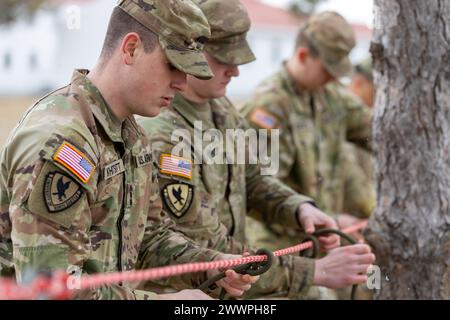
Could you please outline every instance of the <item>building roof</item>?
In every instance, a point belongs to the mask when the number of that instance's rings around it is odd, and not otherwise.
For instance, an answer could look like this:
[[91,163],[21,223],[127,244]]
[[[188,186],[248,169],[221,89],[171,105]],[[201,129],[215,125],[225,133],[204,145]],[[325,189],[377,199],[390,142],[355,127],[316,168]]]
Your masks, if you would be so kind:
[[[254,27],[274,27],[293,28],[298,29],[306,19],[295,14],[286,9],[266,4],[258,0],[241,0],[248,10],[250,18]],[[371,38],[372,34],[372,30],[364,24],[351,24],[354,30],[357,38]]]
[[63,5],[80,4],[85,4],[94,2],[94,0],[50,0],[49,3],[55,5]]
[[[305,19],[285,9],[264,3],[259,0],[241,0],[245,7],[247,8],[253,27],[266,27],[273,28],[275,27],[297,29],[301,26]],[[372,35],[372,30],[365,25],[357,24],[352,24],[354,30],[358,38],[370,38]],[[59,4],[76,4],[81,5],[94,2],[96,0],[51,0],[51,3],[58,5]]]
[[251,20],[253,25],[258,26],[268,26],[275,27],[273,26],[297,28],[301,25],[304,20],[290,11],[277,7],[265,4],[257,0],[241,0],[247,9]]

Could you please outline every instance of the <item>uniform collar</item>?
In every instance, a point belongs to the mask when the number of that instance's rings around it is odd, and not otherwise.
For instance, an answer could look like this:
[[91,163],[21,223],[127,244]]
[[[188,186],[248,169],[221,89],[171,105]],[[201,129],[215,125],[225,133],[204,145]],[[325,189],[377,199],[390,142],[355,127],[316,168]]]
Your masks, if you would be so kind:
[[[196,107],[196,103],[189,101],[181,95],[182,94],[177,93],[172,104],[173,108],[184,118],[189,122],[192,127],[194,127],[194,121],[202,121],[202,131],[205,131],[216,126],[210,121],[205,122],[205,120],[200,117],[198,111]],[[214,112],[213,107],[211,103],[207,101],[207,104],[210,104],[211,112]]]
[[284,81],[286,86],[291,94],[294,94],[298,96],[305,97],[310,95],[309,91],[305,89],[301,89],[298,84],[295,80],[291,75],[287,67],[287,63],[285,62],[284,61],[283,66],[281,71],[281,75]]
[[82,91],[93,114],[108,136],[113,142],[123,142],[122,135],[122,126],[123,122],[118,119],[113,113],[111,109],[106,102],[97,87],[87,78],[88,70],[75,70],[72,77],[72,85],[76,85],[79,90]]
[[282,69],[280,73],[281,78],[283,82],[283,86],[286,88],[290,95],[298,97],[299,100],[293,101],[294,106],[298,111],[310,114],[311,112],[309,105],[312,93],[312,92],[305,90],[301,90],[298,86],[294,79],[290,74],[288,70],[285,62]]

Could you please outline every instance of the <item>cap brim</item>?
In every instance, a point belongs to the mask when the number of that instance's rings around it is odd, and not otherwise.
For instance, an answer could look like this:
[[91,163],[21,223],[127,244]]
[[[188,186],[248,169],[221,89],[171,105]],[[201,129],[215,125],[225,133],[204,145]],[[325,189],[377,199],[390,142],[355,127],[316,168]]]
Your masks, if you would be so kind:
[[214,75],[211,70],[205,56],[201,51],[193,50],[180,49],[169,43],[161,37],[160,37],[159,41],[170,63],[179,70],[187,74],[191,75],[200,79],[205,80],[211,79]]
[[346,56],[338,63],[334,63],[328,62],[324,60],[324,65],[326,69],[333,77],[337,79],[350,75],[352,71],[352,65],[348,56]]
[[246,64],[252,62],[256,60],[255,56],[246,40],[244,40],[234,43],[228,43],[216,42],[212,41],[207,43],[204,50],[220,62],[227,64],[236,65],[241,65]]

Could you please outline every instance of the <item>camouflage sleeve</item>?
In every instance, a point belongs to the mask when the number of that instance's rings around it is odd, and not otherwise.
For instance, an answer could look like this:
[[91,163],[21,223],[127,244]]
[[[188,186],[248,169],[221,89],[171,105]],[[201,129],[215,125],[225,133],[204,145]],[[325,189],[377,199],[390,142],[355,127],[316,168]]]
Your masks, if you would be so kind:
[[[13,260],[15,267],[15,274],[18,282],[23,281],[30,270],[41,272],[60,270],[66,270],[70,267],[76,266],[82,270],[90,254],[89,230],[90,218],[90,209],[87,192],[81,188],[75,191],[68,190],[77,194],[74,199],[75,203],[69,207],[49,210],[44,199],[49,194],[45,189],[54,175],[65,176],[64,181],[75,185],[76,181],[70,173],[56,166],[50,161],[41,161],[29,167],[19,167],[14,179],[9,211],[12,227]],[[77,293],[73,298],[88,299],[134,299],[138,298],[131,289],[117,285],[112,285]],[[155,294],[147,293],[146,298],[154,298]]]
[[340,86],[337,86],[336,91],[337,98],[341,101],[342,105],[346,110],[347,140],[354,143],[367,150],[372,151],[372,120],[373,114],[370,108],[366,106],[358,99],[346,89]]
[[286,185],[278,179],[272,176],[261,176],[260,167],[256,165],[246,165],[246,184],[248,205],[249,209],[253,209],[261,215],[259,219],[264,221],[269,224],[277,223],[281,225],[290,227],[295,226],[300,226],[297,217],[296,213],[299,206],[304,203],[314,203],[313,199],[299,194]]
[[254,299],[272,297],[286,297],[290,299],[304,299],[313,283],[315,268],[314,260],[296,256],[287,255],[275,259],[274,263],[270,269],[267,272],[260,276],[260,278],[243,297],[245,299]]
[[0,277],[10,277],[14,276],[14,266],[12,260],[12,244],[10,239],[5,235],[11,234],[11,223],[9,217],[9,207],[8,192],[5,178],[7,175],[5,166],[5,162],[0,158]]
[[[275,178],[277,164],[276,157],[273,157],[272,153],[277,151],[271,150],[267,154],[272,161],[264,167],[260,165],[263,158],[265,158],[262,145],[256,149],[254,145],[246,145],[249,160],[251,155],[257,155],[258,164],[247,164],[245,167],[247,201],[248,211],[255,209],[251,212],[256,212],[259,214],[255,218],[263,221],[267,224],[277,224],[290,227],[299,225],[296,213],[299,206],[304,203],[314,203],[313,199],[299,194],[293,190],[276,177]],[[240,117],[237,120],[242,128],[249,129],[250,125],[247,120]],[[268,135],[264,132],[259,132],[260,140]]]
[[[159,187],[157,178],[154,175],[154,183],[152,183],[151,204],[149,212],[147,224],[138,260],[137,268],[142,269],[168,265],[173,265],[194,262],[212,261],[216,258],[219,252],[201,247],[183,233],[173,220],[168,217],[167,212],[162,211],[161,199],[159,195]],[[206,273],[201,272],[172,277],[154,281],[159,286],[170,287],[178,290],[197,287],[206,280]],[[152,282],[143,285],[144,288],[152,288]]]
[[271,134],[277,130],[278,134],[276,138],[278,142],[279,165],[275,175],[281,179],[287,178],[290,174],[295,162],[295,152],[292,146],[295,145],[292,136],[292,130],[289,125],[288,116],[284,111],[284,105],[288,100],[270,93],[266,93],[260,97],[247,103],[241,111],[241,113],[246,119],[249,125],[258,131],[258,135],[267,130],[267,138],[268,154],[272,153],[272,140],[276,136]]
[[[227,239],[212,239],[207,244],[194,240],[210,238],[217,231],[217,216],[206,215],[207,208],[203,208],[201,200],[202,193],[195,188],[200,181],[197,171],[192,175],[173,175],[161,172],[161,155],[170,155],[172,150],[171,134],[162,134],[166,124],[162,119],[137,118],[138,122],[144,129],[152,142],[152,148],[155,168],[153,172],[152,194],[151,205],[143,243],[140,252],[138,268],[142,268],[214,260],[223,249],[222,244]],[[160,287],[182,289],[197,287],[206,279],[206,273],[195,273],[159,280],[149,284],[144,284],[144,288],[151,288],[156,284]],[[199,170],[195,166],[185,170]],[[210,250],[205,247],[216,249]],[[188,158],[186,163],[190,163]],[[170,133],[171,129],[167,129]]]

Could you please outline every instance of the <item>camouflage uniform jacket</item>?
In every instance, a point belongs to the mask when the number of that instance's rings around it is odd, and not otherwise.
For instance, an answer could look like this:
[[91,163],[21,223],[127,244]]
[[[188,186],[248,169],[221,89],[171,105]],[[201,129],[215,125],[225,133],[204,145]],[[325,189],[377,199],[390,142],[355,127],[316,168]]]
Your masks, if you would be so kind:
[[[76,71],[69,85],[43,98],[30,109],[15,129],[1,153],[0,198],[0,270],[5,275],[11,266],[18,281],[22,281],[28,268],[37,271],[58,269],[65,270],[76,267],[89,274],[133,270],[140,254],[141,266],[148,267],[164,264],[159,251],[163,246],[166,250],[186,250],[186,246],[197,247],[180,235],[172,233],[169,219],[161,219],[161,203],[157,187],[156,174],[153,168],[150,145],[142,130],[131,116],[121,122],[112,113],[98,90],[86,77],[87,71]],[[84,299],[150,299],[154,294],[132,289],[125,285],[113,285],[78,293],[76,297]],[[196,255],[200,251],[192,250],[192,255],[185,254],[188,260],[211,259],[218,253],[202,250],[203,256]]]
[[[372,113],[349,95],[343,87],[338,84],[327,85],[323,90],[312,92],[298,90],[292,78],[285,67],[281,71],[266,80],[258,87],[250,101],[245,105],[242,111],[251,125],[256,128],[280,129],[280,164],[278,176],[296,191],[314,198],[319,207],[327,212],[342,213],[344,206],[344,183],[347,178],[352,175],[352,168],[343,169],[341,163],[345,160],[346,156],[342,149],[345,141],[350,141],[370,150],[371,124]],[[358,194],[347,201],[354,202],[346,206],[357,208],[363,217],[370,215],[374,202],[373,194],[369,193],[369,197],[365,197],[366,194]]]
[[[157,118],[139,118],[138,122],[150,136],[155,159],[158,163],[159,181],[164,211],[174,219],[179,230],[205,247],[228,253],[241,254],[249,248],[246,244],[245,219],[248,208],[255,208],[262,214],[260,218],[269,223],[280,223],[291,226],[298,226],[295,212],[300,204],[313,201],[298,194],[274,177],[260,175],[259,165],[239,164],[207,164],[204,160],[202,164],[194,164],[194,156],[201,160],[200,150],[194,148],[193,138],[195,134],[194,122],[201,120],[194,105],[178,94],[175,98],[171,108],[162,110]],[[210,101],[211,121],[202,121],[202,129],[204,136],[211,129],[219,130],[224,138],[228,129],[249,129],[247,122],[238,113],[228,99],[222,98]],[[286,257],[285,265],[291,268],[284,268],[285,276],[281,286],[293,293],[297,294],[311,284],[314,271],[313,262],[307,259],[291,259],[295,257]],[[178,140],[173,141],[172,134],[175,130],[184,130],[184,138],[189,137],[193,139],[183,139],[182,143],[191,153],[191,159],[185,159],[192,167],[190,176],[181,176],[174,172],[167,172],[163,160],[170,156]],[[225,156],[225,147],[215,149],[224,151],[220,156]],[[238,144],[234,143],[235,156]],[[177,191],[181,196],[175,198]],[[203,151],[210,147],[206,146]]]

